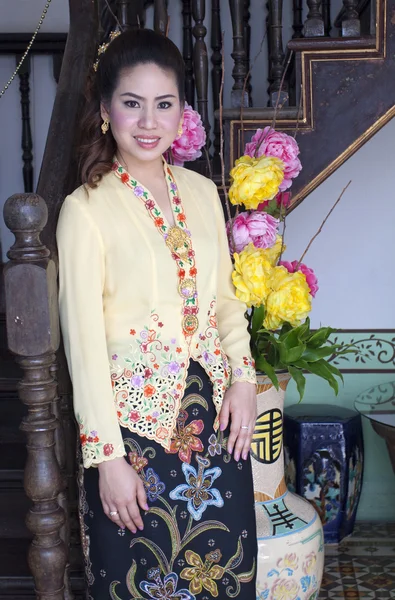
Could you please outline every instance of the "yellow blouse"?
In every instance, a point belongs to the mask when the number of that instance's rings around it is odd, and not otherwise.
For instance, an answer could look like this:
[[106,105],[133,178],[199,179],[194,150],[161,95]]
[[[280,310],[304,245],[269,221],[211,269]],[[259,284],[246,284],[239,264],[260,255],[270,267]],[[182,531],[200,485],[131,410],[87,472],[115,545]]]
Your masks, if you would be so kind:
[[[120,426],[169,448],[184,389],[190,358],[203,366],[213,384],[213,399],[218,415],[226,388],[235,381],[255,382],[254,365],[250,355],[245,306],[236,298],[231,278],[232,265],[229,254],[223,213],[215,184],[202,176],[182,168],[164,166],[176,227],[170,227],[149,191],[123,169],[118,163],[114,163],[113,171],[105,176],[96,189],[88,191],[82,186],[65,199],[58,221],[57,240],[59,255],[59,293],[60,315],[67,361],[73,385],[74,408],[79,426],[85,467],[125,455]],[[218,416],[213,429],[218,429]]]

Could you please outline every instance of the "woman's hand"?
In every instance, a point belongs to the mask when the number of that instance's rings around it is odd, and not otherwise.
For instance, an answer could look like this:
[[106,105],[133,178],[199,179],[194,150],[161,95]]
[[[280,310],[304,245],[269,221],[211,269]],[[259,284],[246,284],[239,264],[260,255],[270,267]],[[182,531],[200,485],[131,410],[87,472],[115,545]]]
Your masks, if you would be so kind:
[[241,455],[244,460],[247,459],[255,426],[257,414],[257,409],[256,388],[255,384],[244,382],[236,382],[226,391],[219,418],[221,431],[225,430],[230,422],[230,432],[227,449],[231,455],[234,449],[234,460],[239,461]]
[[112,521],[122,528],[127,527],[132,533],[136,533],[138,529],[143,530],[143,523],[140,512],[139,507],[144,510],[149,510],[147,503],[146,495],[143,483],[137,473],[127,462],[123,457],[108,461],[98,464],[99,474],[99,490],[104,512],[109,518]]

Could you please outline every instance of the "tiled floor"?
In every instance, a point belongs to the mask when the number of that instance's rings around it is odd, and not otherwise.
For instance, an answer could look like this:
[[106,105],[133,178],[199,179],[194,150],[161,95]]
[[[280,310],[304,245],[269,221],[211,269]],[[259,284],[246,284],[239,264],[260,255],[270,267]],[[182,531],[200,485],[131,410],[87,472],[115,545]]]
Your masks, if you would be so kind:
[[325,570],[319,600],[384,600],[395,599],[395,523],[385,524],[358,523],[355,527],[353,535],[345,539],[339,544],[326,546]]

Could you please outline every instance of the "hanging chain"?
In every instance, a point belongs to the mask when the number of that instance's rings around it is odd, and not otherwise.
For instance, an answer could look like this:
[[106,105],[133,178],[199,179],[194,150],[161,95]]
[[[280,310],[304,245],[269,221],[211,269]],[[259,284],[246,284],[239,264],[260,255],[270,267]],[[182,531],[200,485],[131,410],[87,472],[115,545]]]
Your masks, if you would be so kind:
[[9,80],[0,93],[0,97],[1,99],[15,78],[19,71],[30,50],[41,27],[46,16],[51,0],[47,0],[40,19],[38,24],[30,41],[25,52],[22,57],[16,69]]

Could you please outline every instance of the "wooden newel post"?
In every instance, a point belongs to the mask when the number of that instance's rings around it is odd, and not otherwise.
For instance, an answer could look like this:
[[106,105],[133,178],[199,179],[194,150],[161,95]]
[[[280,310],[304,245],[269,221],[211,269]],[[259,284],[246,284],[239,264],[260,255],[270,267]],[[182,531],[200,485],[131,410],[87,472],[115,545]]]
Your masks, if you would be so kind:
[[27,459],[24,482],[26,494],[33,501],[27,517],[27,526],[33,534],[33,540],[29,550],[29,565],[34,578],[37,600],[64,600],[64,576],[67,559],[67,548],[61,537],[61,530],[65,522],[65,512],[58,504],[58,497],[63,488],[62,477],[55,451],[55,434],[58,423],[52,411],[52,404],[56,398],[56,382],[51,371],[59,341],[59,328],[57,299],[56,266],[49,256],[49,250],[41,243],[40,234],[47,221],[48,214],[46,204],[40,196],[33,194],[17,194],[8,199],[4,208],[4,219],[7,226],[15,235],[15,242],[8,253],[9,260],[4,269],[7,334],[9,348],[22,368],[24,376],[19,385],[19,397],[27,408],[27,414],[22,421],[21,428],[27,435]]

